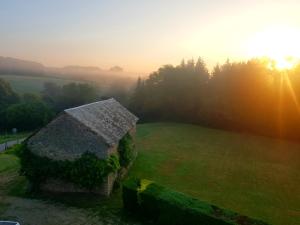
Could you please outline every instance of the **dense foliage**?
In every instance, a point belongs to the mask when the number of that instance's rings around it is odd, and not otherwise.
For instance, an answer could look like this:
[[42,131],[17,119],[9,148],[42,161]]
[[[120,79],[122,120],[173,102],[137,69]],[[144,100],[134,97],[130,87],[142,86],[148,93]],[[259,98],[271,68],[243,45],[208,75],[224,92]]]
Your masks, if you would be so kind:
[[130,165],[135,156],[134,149],[134,144],[133,139],[129,133],[128,133],[119,141],[118,150],[120,157],[120,164],[122,167],[126,167]]
[[83,188],[92,189],[100,185],[103,181],[103,180],[109,173],[118,171],[120,167],[118,156],[112,154],[107,160],[100,159],[94,154],[88,152],[84,154],[79,158],[74,161],[65,160],[61,161],[52,160],[46,157],[41,157],[34,154],[24,144],[19,147],[20,148],[19,153],[21,165],[21,174],[26,176],[28,180],[32,183],[34,188],[38,190],[40,183],[50,178],[55,178],[63,180],[74,183]]
[[46,125],[49,120],[53,117],[53,114],[51,110],[41,101],[37,101],[35,102],[25,102],[14,104],[10,106],[6,109],[5,116],[5,123],[6,127],[10,128],[14,128],[16,127],[20,130],[32,130],[40,127],[41,126]]
[[187,63],[183,62],[175,67],[171,65],[164,66],[144,80],[139,79],[131,100],[131,109],[144,121],[175,121],[195,123],[203,125],[207,125],[225,129],[248,131],[264,135],[295,139],[300,140],[300,63],[295,69],[278,71],[273,65],[271,61],[264,59],[238,63],[228,61],[222,65],[217,65],[210,75],[208,72],[204,63],[201,59],[196,63],[191,59]]
[[54,83],[45,83],[42,93],[43,100],[56,112],[59,112],[65,109],[74,107],[92,102],[96,101],[99,97],[98,91],[94,86],[84,83],[71,83],[61,86]]
[[33,130],[41,127],[48,123],[56,114],[67,108],[74,107],[95,101],[99,98],[98,92],[96,88],[88,84],[83,84],[71,83],[61,86],[59,86],[53,83],[45,83],[44,89],[41,95],[27,94],[19,95],[13,91],[9,83],[2,79],[0,79],[0,133],[9,131],[13,128],[23,131],[26,130]]
[[167,225],[183,225],[187,224],[192,225],[204,224],[223,225],[237,225],[241,224],[256,225],[267,225],[264,222],[240,215],[234,212],[220,208],[198,200],[186,195],[169,189],[148,180],[143,180],[133,179],[124,183],[123,188],[123,200],[125,209],[135,213],[141,213],[145,216],[155,221],[156,224]]
[[19,101],[19,97],[12,89],[9,83],[4,80],[0,78],[0,110],[5,108],[6,107],[11,104],[13,104]]

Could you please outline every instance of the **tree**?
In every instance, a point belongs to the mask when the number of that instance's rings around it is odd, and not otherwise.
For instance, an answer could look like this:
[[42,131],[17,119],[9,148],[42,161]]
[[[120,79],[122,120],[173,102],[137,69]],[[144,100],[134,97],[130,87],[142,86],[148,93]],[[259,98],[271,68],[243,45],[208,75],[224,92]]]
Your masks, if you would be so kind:
[[62,86],[62,87],[57,85],[53,83],[45,83],[44,88],[42,92],[43,99],[47,104],[50,107],[57,113],[65,109],[93,102],[100,98],[97,90],[94,86],[84,83],[70,83]]
[[9,83],[5,81],[6,80],[0,78],[0,131],[3,129],[5,129],[5,122],[6,124],[5,117],[5,111],[9,105],[14,104],[20,101],[20,99],[18,95],[12,89]]
[[199,97],[202,93],[200,89],[204,89],[205,84],[209,78],[209,74],[204,62],[198,60],[196,66],[193,59],[192,59],[186,62],[182,60],[181,64],[175,67],[171,65],[166,65],[160,68],[155,72],[149,75],[147,80],[143,81],[139,78],[135,89],[131,98],[131,108],[146,120],[160,119],[168,120],[185,121],[194,122],[199,109]]
[[53,116],[52,112],[42,101],[38,100],[31,100],[33,101],[19,103],[11,105],[6,109],[5,114],[6,127],[10,129],[13,128],[17,128],[20,130],[32,130],[43,126],[48,123]]
[[9,83],[4,80],[0,78],[0,111],[4,110],[8,105],[13,104],[19,101],[19,97],[12,89]]

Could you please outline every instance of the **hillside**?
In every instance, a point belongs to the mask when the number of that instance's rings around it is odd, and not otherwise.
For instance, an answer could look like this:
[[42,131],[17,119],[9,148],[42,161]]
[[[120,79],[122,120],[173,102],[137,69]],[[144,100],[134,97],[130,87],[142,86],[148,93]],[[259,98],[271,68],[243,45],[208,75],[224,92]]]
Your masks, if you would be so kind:
[[48,67],[40,63],[26,60],[0,56],[0,78],[5,80],[10,83],[14,91],[20,94],[27,93],[40,93],[43,89],[44,83],[51,82],[61,86],[71,82],[82,83],[89,83],[94,85],[101,89],[105,93],[110,91],[111,88],[118,89],[127,90],[135,83],[137,74],[126,72],[124,72],[121,67],[115,66],[107,70],[104,70],[94,66],[83,66],[73,65],[61,67]]
[[[177,190],[191,195],[219,206],[231,209],[246,215],[260,219],[275,225],[293,225],[300,224],[300,217],[299,213],[300,205],[300,178],[300,144],[286,141],[282,141],[264,137],[236,133],[184,124],[165,123],[138,124],[137,131],[136,144],[139,154],[129,173],[130,177],[138,177],[151,179]],[[41,222],[46,225],[52,225],[62,223],[79,224],[83,221],[93,224],[109,224],[132,225],[141,223],[123,214],[121,198],[119,188],[107,201],[97,197],[91,196],[66,195],[60,196],[29,196],[24,193],[25,182],[24,178],[18,176],[19,163],[15,156],[0,153],[0,215],[4,218],[20,218],[28,224],[37,224]],[[45,217],[54,219],[45,221]]]

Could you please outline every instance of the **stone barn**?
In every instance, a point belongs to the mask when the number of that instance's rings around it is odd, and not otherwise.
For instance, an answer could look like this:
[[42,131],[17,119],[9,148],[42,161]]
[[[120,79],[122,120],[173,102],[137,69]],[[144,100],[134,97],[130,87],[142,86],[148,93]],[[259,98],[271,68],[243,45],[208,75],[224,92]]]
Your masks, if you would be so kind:
[[[110,99],[88,104],[77,107],[64,110],[60,115],[46,126],[33,135],[26,141],[28,150],[39,157],[45,157],[57,161],[63,161],[65,160],[72,161],[80,158],[82,154],[89,152],[94,154],[100,159],[107,159],[110,155],[118,153],[118,145],[120,140],[128,133],[134,135],[138,118],[129,111],[114,99]],[[40,185],[42,190],[58,192],[89,192],[92,190],[87,190],[74,184],[57,179],[49,179]],[[109,196],[118,173],[111,173],[106,177],[101,185],[91,192]]]

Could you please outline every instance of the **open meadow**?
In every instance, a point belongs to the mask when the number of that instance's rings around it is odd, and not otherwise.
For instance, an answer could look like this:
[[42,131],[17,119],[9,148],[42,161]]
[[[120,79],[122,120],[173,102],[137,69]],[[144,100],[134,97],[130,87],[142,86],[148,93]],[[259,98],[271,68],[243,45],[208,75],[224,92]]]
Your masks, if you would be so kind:
[[137,139],[137,145],[139,156],[132,169],[130,175],[154,180],[160,183],[182,192],[187,193],[202,200],[236,211],[242,214],[261,219],[272,224],[281,225],[293,225],[300,224],[300,144],[263,137],[205,128],[198,126],[170,123],[154,123],[152,124],[142,124],[138,126]]
[[[242,214],[263,220],[275,225],[295,225],[300,224],[300,144],[298,143],[245,134],[240,134],[192,125],[171,123],[150,123],[138,125],[136,143],[139,153],[138,157],[130,171],[129,176],[151,179],[172,188],[213,204],[236,211]],[[116,190],[109,200],[92,197],[66,196],[46,196],[32,197],[24,193],[26,183],[24,178],[18,176],[17,171],[19,167],[18,159],[14,155],[1,153],[0,158],[0,215],[10,219],[17,219],[27,222],[24,224],[35,224],[42,221],[47,225],[58,223],[65,224],[112,224],[141,224],[125,216],[122,211],[122,207],[120,190]],[[44,221],[45,217],[52,218]]]

